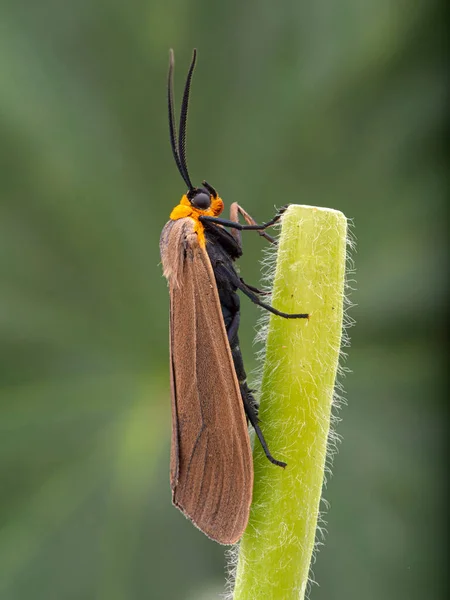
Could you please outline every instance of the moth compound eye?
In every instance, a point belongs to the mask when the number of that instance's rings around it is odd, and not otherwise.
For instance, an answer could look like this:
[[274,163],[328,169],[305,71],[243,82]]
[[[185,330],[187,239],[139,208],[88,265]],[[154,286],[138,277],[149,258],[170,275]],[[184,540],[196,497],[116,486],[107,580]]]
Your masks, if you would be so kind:
[[211,198],[209,194],[204,192],[199,192],[192,198],[191,203],[194,207],[200,210],[206,210],[210,208],[211,202]]

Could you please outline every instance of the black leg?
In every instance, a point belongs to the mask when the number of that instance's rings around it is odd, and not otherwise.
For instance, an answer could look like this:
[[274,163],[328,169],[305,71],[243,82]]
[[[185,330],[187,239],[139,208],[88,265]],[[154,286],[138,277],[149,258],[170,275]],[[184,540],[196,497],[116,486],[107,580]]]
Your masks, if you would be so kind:
[[249,290],[250,290],[260,295],[270,295],[271,293],[272,292],[261,290],[259,289],[246,283],[241,277],[240,280]]
[[219,217],[204,216],[200,216],[199,219],[202,223],[213,223],[227,227],[236,229],[240,231],[249,230],[253,230],[260,231],[265,229],[275,224],[281,217],[282,213],[278,213],[273,219],[266,223],[250,225],[243,225],[239,223],[232,220],[223,219]]
[[258,419],[255,410],[252,405],[248,397],[247,392],[241,384],[241,394],[243,401],[244,405],[244,409],[248,419],[253,427],[258,438],[260,442],[265,454],[269,461],[275,465],[285,468],[287,466],[286,463],[278,460],[273,457],[269,449],[262,432],[258,424]]
[[228,269],[223,265],[221,265],[216,267],[216,271],[221,271],[227,279],[231,282],[256,304],[261,307],[278,316],[289,319],[296,319],[298,318],[309,319],[309,314],[304,313],[298,314],[287,313],[280,311],[269,305],[261,301],[257,295],[249,288],[243,282],[232,270]]
[[243,225],[240,223],[231,220],[223,219],[219,217],[205,216],[200,216],[199,219],[202,222],[206,222],[213,223],[224,226],[236,229],[240,231],[249,230],[262,230],[273,225],[279,220],[280,216],[276,216],[270,221],[266,223],[253,225]]
[[229,340],[230,346],[231,345],[237,334],[239,327],[240,320],[240,316],[239,309],[233,316],[232,320],[227,330],[228,342]]
[[255,294],[244,284],[239,280],[239,284],[236,286],[256,304],[261,307],[278,316],[289,319],[294,319],[298,318],[309,319],[309,314],[303,313],[299,314],[287,313],[280,311],[269,305],[261,301],[256,294]]

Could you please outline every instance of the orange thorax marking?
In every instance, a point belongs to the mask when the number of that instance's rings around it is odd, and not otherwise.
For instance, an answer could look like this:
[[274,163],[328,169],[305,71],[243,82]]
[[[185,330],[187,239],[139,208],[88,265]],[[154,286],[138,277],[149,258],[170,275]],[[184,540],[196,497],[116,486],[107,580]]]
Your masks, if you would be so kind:
[[222,213],[224,206],[222,199],[219,197],[211,199],[211,205],[209,209],[205,210],[200,210],[192,206],[186,195],[183,195],[179,204],[172,211],[170,215],[170,220],[176,220],[188,217],[193,219],[195,223],[194,229],[197,234],[200,246],[204,248],[205,246],[205,238],[203,225],[199,220],[199,216],[211,216],[216,217]]

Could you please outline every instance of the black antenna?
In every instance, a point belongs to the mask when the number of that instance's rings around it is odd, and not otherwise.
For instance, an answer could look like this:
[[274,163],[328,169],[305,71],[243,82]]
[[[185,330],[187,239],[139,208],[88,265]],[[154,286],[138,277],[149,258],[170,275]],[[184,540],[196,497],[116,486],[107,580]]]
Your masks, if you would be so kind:
[[[172,49],[170,49],[169,69],[168,78],[168,103],[169,123],[170,139],[173,155],[178,169],[190,191],[194,189],[187,172],[187,168],[183,168],[177,148],[177,134],[176,130],[174,109],[173,90],[173,86],[174,54]],[[183,149],[185,145],[183,142]],[[186,162],[184,159],[184,166]]]
[[183,176],[186,182],[189,182],[189,188],[191,192],[194,189],[190,181],[186,159],[186,137],[187,119],[189,99],[190,85],[196,61],[197,52],[194,48],[192,60],[187,77],[183,97],[180,115],[179,138],[178,149],[178,153],[184,175]]

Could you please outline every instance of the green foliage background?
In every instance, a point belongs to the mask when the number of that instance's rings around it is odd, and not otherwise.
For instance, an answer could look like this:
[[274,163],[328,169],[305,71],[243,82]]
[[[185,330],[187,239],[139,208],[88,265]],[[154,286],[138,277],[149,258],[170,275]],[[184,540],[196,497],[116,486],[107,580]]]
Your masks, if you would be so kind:
[[[353,294],[355,327],[348,365],[354,373],[345,380],[348,402],[337,431],[344,437],[325,496],[331,503],[326,544],[316,561],[311,599],[436,599],[442,591],[442,442],[444,434],[440,337],[445,300],[444,213],[445,168],[442,143],[446,94],[443,55],[443,12],[434,1],[367,0],[263,1],[149,0],[3,0],[0,6],[0,334],[1,338],[0,471],[0,597],[5,600],[72,600],[195,599],[218,597],[223,588],[223,549],[206,539],[171,506],[168,477],[170,430],[168,358],[168,298],[159,263],[158,235],[185,188],[169,152],[165,89],[169,47],[175,48],[178,99],[193,47],[198,47],[199,61],[193,89],[189,135],[189,162],[193,180],[209,179],[228,204],[238,199],[259,221],[271,217],[276,206],[291,202],[334,207],[353,219],[357,240],[357,290]],[[249,372],[255,365],[252,341],[258,311],[243,301],[242,345]],[[241,267],[248,280],[257,283],[262,240],[249,234]]]

